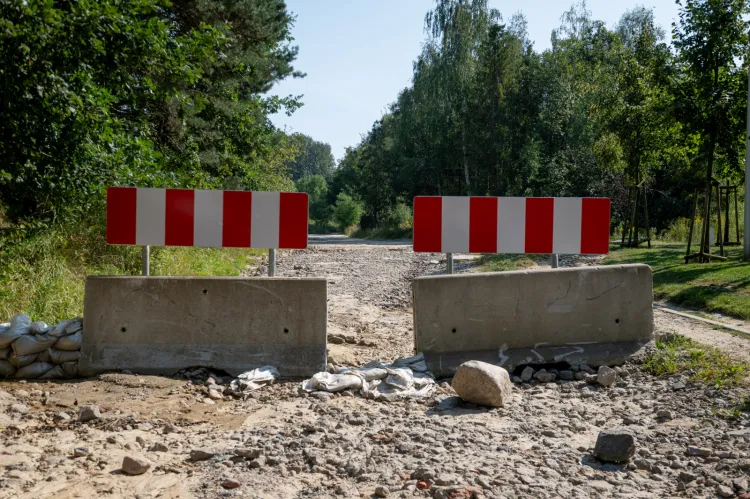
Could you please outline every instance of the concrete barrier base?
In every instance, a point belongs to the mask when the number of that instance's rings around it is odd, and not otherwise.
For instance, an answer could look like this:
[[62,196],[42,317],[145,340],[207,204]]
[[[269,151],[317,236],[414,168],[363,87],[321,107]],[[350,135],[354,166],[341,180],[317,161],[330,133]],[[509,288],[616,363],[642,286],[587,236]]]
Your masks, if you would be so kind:
[[468,360],[478,360],[500,365],[512,369],[519,365],[565,362],[572,364],[612,365],[621,363],[638,353],[653,338],[652,277],[650,268],[645,265],[624,265],[424,277],[413,280],[414,323],[416,350],[424,354],[429,370],[439,376],[452,375],[461,363]]
[[87,278],[84,305],[84,331],[80,372],[85,375],[110,370],[126,369],[143,373],[171,374],[184,367],[201,366],[223,369],[233,375],[265,365],[274,365],[283,376],[309,376],[326,369],[327,289],[326,279],[262,278],[110,277]]

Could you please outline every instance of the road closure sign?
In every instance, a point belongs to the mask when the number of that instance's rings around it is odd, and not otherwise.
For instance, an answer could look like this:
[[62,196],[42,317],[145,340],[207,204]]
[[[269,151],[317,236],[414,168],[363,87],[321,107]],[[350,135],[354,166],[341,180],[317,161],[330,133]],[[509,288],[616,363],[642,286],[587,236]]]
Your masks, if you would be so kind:
[[303,249],[307,247],[308,231],[308,197],[307,193],[171,189],[112,187],[107,189],[107,243],[125,245],[236,247],[282,249]]
[[606,254],[609,248],[610,211],[610,198],[567,198],[481,197],[419,196],[414,199],[413,239],[415,252],[469,253]]

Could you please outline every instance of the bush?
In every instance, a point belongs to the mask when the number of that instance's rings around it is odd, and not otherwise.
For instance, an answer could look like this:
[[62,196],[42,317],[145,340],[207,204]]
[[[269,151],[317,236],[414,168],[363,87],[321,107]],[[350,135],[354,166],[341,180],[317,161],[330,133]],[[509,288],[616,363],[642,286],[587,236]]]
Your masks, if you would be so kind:
[[362,209],[361,204],[345,193],[339,193],[333,213],[333,218],[339,226],[342,231],[344,232],[350,227],[358,224],[362,215]]
[[411,208],[403,202],[399,202],[390,209],[387,218],[388,227],[394,229],[407,229],[412,227],[413,218]]

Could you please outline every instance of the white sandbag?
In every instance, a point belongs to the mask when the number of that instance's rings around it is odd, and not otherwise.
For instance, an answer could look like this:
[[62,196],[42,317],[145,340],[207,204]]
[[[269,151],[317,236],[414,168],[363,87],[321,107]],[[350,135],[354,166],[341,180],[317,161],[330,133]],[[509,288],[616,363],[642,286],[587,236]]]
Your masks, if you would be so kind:
[[9,346],[8,348],[0,349],[0,360],[7,360],[13,350]]
[[33,335],[37,335],[46,333],[49,328],[45,322],[41,321],[31,322],[29,333]]
[[65,375],[65,377],[70,378],[76,377],[78,374],[78,362],[68,362],[60,365]]
[[8,329],[0,332],[0,349],[8,347],[15,339],[22,335],[28,334],[30,329],[31,321],[30,317],[25,314],[18,314],[12,318],[10,325]]
[[71,335],[81,331],[83,327],[82,322],[82,318],[76,318],[68,321],[65,330],[65,335]]
[[57,365],[59,366],[55,366],[39,377],[39,379],[60,379],[65,377],[65,374],[61,366]]
[[256,390],[261,387],[267,385],[272,384],[280,375],[277,369],[273,366],[263,366],[263,367],[242,373],[230,383],[230,387],[235,394],[240,394]]
[[69,362],[77,362],[80,358],[81,354],[79,350],[72,351],[60,350],[53,348],[48,350],[49,354],[50,362],[56,365],[63,364]]
[[35,362],[24,367],[18,369],[15,374],[15,378],[20,379],[35,379],[40,377],[50,370],[54,367],[52,364],[40,362]]
[[57,338],[49,336],[45,334],[33,335],[32,334],[19,336],[11,345],[14,351],[17,356],[22,356],[26,355],[37,354],[52,347],[57,341]]
[[358,390],[362,388],[363,380],[359,375],[353,373],[333,374],[326,372],[321,372],[316,374],[311,378],[302,383],[302,389],[309,392],[319,390],[329,392],[337,392],[349,389]]
[[82,342],[82,331],[79,330],[73,334],[61,337],[54,345],[55,349],[70,351],[76,350],[80,350]]
[[20,368],[28,365],[36,361],[38,355],[36,354],[27,355],[19,356],[13,352],[8,356],[8,361],[13,365]]
[[6,360],[0,360],[0,378],[5,377],[13,376],[16,371],[16,367],[12,365]]

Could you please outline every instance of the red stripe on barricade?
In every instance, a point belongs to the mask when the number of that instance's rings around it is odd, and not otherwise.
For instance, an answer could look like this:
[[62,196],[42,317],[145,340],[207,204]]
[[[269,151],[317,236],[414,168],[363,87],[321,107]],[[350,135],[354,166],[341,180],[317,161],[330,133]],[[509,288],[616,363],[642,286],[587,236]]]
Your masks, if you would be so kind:
[[526,203],[525,246],[525,253],[552,253],[553,243],[554,198],[527,198]]
[[223,229],[222,245],[225,247],[251,247],[251,222],[252,200],[252,193],[247,191],[224,191],[223,208]]
[[290,249],[305,249],[307,246],[308,234],[308,195],[305,193],[280,193],[279,238],[279,248]]
[[413,250],[416,252],[441,252],[442,246],[442,198],[437,196],[420,196],[414,198],[413,215]]
[[469,251],[472,253],[495,253],[497,249],[498,205],[498,199],[495,197],[470,197],[469,236]]
[[580,254],[607,254],[609,249],[610,221],[610,199],[606,198],[582,198],[581,245]]
[[195,194],[194,190],[170,189],[166,189],[166,196],[165,225],[165,246],[193,246],[194,242],[194,202]]
[[110,187],[107,189],[106,222],[106,240],[108,244],[134,245],[136,241],[137,188]]

